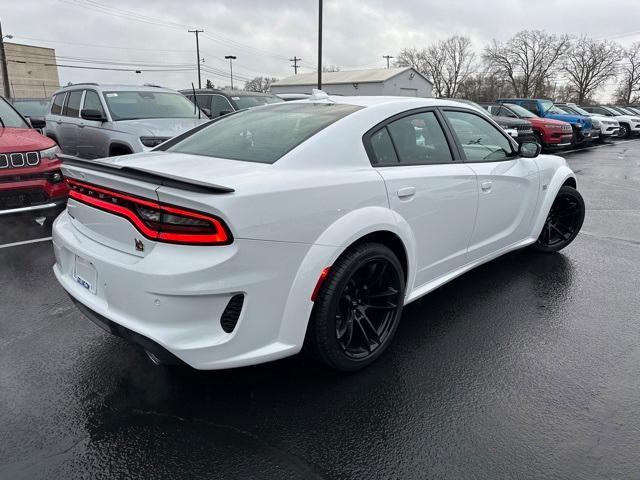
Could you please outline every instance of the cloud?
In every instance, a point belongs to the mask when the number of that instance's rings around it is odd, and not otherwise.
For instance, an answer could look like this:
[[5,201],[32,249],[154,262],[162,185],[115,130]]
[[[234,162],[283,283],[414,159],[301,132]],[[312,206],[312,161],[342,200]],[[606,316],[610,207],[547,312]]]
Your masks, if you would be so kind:
[[[233,68],[237,79],[264,75],[283,77],[294,73],[288,60],[295,55],[302,58],[302,72],[314,70],[317,62],[317,0],[311,0],[253,0],[177,2],[173,0],[142,1],[124,0],[60,0],[56,2],[36,0],[3,0],[3,31],[15,35],[14,41],[55,47],[59,56],[89,58],[105,62],[131,62],[141,65],[183,65],[189,72],[148,72],[143,73],[99,71],[60,68],[61,82],[95,81],[105,83],[155,83],[182,89],[195,80],[195,38],[186,30],[196,27],[206,30],[201,39],[201,55],[204,59],[203,78],[209,78],[217,84],[227,84],[228,63],[223,57],[230,54],[238,56]],[[386,65],[381,55],[395,55],[402,47],[419,46],[454,34],[469,35],[478,49],[493,38],[506,39],[518,30],[538,28],[561,34],[586,34],[600,38],[632,32],[638,34],[615,37],[623,44],[640,39],[640,4],[623,0],[610,0],[604,10],[600,1],[590,0],[573,1],[535,0],[434,1],[430,0],[325,0],[323,57],[325,65],[337,65],[344,69],[378,67]],[[170,25],[157,25],[142,17],[121,13],[125,11],[137,12],[141,15],[156,18]],[[51,43],[26,38],[51,39]],[[101,48],[93,45],[107,45],[120,48]]]

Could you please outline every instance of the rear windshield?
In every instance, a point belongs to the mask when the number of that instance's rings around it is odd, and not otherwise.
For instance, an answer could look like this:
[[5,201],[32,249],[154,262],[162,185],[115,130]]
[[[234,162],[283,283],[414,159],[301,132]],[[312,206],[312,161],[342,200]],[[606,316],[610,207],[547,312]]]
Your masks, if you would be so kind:
[[272,164],[288,152],[309,138],[336,121],[362,108],[354,105],[323,103],[283,103],[242,111],[223,117],[174,144],[169,143],[166,150],[176,152],[245,161]]
[[275,103],[280,103],[285,101],[278,97],[272,96],[252,96],[244,95],[242,96],[233,96],[232,99],[236,104],[238,109],[252,108],[252,107]]
[[181,94],[177,93],[163,92],[139,91],[118,91],[116,92],[105,92],[104,95],[109,110],[114,121],[123,120],[145,119],[154,118],[198,118],[197,111],[193,103]]
[[17,100],[14,102],[14,106],[23,116],[34,117],[44,117],[48,109],[49,103],[49,99],[45,99],[41,100]]

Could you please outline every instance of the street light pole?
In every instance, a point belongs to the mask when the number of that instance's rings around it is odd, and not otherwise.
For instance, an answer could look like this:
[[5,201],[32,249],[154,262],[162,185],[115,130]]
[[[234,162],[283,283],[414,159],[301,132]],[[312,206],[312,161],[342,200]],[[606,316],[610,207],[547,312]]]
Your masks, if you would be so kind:
[[10,39],[14,37],[11,35],[3,35],[2,32],[1,21],[0,24],[0,60],[2,72],[4,96],[6,98],[10,98],[11,96],[9,78],[8,72],[7,61],[4,44],[4,39],[6,38]]
[[234,89],[233,84],[233,78],[232,61],[236,59],[237,57],[232,55],[228,55],[224,57],[226,58],[224,59],[228,59],[230,64],[230,77],[231,87],[232,91]]
[[323,0],[319,0],[319,13],[318,36],[318,59],[317,86],[318,90],[322,90],[322,22],[323,12],[322,14],[323,6]]

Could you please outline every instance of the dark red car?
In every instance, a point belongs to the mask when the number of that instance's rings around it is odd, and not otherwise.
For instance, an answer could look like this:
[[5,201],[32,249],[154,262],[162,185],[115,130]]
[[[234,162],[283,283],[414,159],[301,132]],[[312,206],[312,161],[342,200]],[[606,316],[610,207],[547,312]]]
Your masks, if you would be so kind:
[[60,161],[57,156],[59,149],[54,141],[42,135],[29,124],[4,98],[0,97],[0,219],[8,215],[22,214],[53,219],[66,205],[68,191],[60,170]]
[[554,150],[571,146],[572,144],[573,130],[570,123],[550,118],[541,118],[520,105],[507,103],[483,103],[482,106],[488,110],[494,115],[498,115],[526,120],[530,122],[534,132],[536,139],[545,150]]

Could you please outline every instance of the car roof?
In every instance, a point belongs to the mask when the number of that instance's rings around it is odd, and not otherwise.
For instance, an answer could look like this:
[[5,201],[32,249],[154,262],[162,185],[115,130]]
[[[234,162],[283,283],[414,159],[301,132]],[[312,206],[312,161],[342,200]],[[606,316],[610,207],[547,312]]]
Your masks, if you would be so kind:
[[393,96],[345,96],[329,95],[327,99],[315,99],[311,97],[308,99],[292,101],[288,103],[307,102],[312,102],[316,101],[323,102],[330,102],[338,104],[346,104],[364,107],[370,107],[382,105],[403,104],[410,106],[414,103],[416,108],[434,106],[443,106],[462,107],[469,108],[469,105],[455,100],[419,97]]
[[163,87],[151,85],[137,85],[115,84],[80,83],[69,85],[54,92],[54,95],[59,93],[73,90],[84,89],[91,87],[101,91],[107,91],[111,92],[116,91],[138,91],[163,92],[178,93],[174,90]]
[[[269,93],[259,92],[246,91],[242,90],[210,89],[203,88],[205,89],[195,89],[195,94],[214,94],[220,94],[232,97],[239,96],[266,97],[274,97],[275,95]],[[178,91],[183,94],[193,93],[194,89],[182,89]]]

